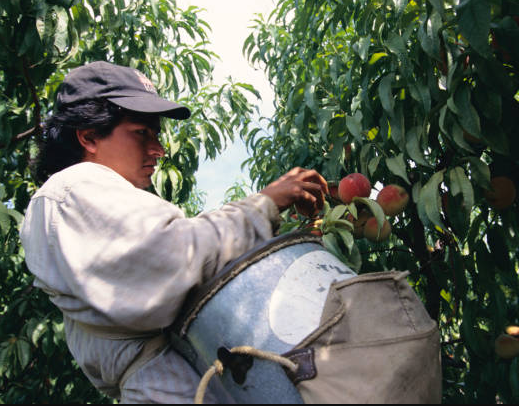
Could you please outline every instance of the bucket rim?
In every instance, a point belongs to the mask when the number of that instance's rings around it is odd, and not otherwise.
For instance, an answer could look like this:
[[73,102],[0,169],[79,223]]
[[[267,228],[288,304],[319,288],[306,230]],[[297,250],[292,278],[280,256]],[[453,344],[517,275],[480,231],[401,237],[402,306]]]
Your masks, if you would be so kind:
[[187,335],[188,328],[208,301],[213,297],[231,281],[245,270],[255,263],[272,254],[282,249],[295,245],[305,243],[316,243],[322,246],[322,238],[305,232],[294,232],[277,236],[258,245],[252,249],[229,263],[198,289],[190,291],[179,314],[170,329],[174,333],[183,338]]

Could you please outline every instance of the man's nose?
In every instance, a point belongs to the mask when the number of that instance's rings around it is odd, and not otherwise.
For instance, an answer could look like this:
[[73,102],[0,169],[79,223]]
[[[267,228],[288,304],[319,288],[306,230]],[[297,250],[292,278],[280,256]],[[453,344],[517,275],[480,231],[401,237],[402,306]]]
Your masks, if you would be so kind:
[[148,146],[148,151],[149,155],[159,158],[161,158],[165,156],[165,152],[164,148],[158,139],[151,140]]

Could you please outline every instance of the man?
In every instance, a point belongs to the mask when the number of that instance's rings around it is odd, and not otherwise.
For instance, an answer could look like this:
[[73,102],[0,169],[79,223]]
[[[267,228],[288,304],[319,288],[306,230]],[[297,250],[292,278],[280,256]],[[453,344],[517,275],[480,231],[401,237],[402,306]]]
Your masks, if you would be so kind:
[[160,118],[187,119],[191,115],[187,108],[159,97],[150,81],[136,70],[103,62],[96,62],[73,70],[66,78],[58,94],[56,110],[46,123],[36,173],[43,185],[32,199],[25,216],[21,234],[28,267],[35,276],[35,285],[49,294],[51,301],[63,311],[68,347],[88,378],[100,391],[125,403],[191,403],[200,378],[185,360],[171,348],[161,331],[173,323],[189,290],[202,284],[228,263],[263,241],[272,238],[280,211],[296,203],[302,212],[312,213],[322,208],[327,187],[326,182],[317,172],[296,168],[259,193],[210,213],[187,220],[179,208],[144,190],[149,187],[157,160],[165,155],[159,140]]

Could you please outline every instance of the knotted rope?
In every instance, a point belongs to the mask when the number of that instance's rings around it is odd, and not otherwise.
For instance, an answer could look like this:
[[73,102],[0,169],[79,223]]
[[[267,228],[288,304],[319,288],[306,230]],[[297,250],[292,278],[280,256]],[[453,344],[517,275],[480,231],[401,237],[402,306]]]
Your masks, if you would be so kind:
[[[298,365],[287,358],[271,352],[264,351],[248,346],[242,346],[240,347],[236,347],[230,350],[231,353],[253,356],[254,357],[270,361],[275,362],[289,369],[294,373],[296,373],[298,369]],[[222,377],[224,370],[224,366],[221,361],[217,359],[204,375],[201,380],[197,390],[194,403],[197,404],[203,404],[203,400],[209,383],[213,376],[217,374]]]

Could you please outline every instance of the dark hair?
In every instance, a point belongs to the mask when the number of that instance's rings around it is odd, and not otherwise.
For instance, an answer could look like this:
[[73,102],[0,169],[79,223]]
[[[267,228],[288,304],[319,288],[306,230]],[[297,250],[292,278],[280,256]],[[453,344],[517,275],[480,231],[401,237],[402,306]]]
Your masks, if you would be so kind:
[[96,137],[103,138],[111,134],[115,127],[119,125],[125,117],[133,121],[146,124],[153,128],[157,127],[157,115],[138,113],[123,109],[104,99],[96,99],[64,107],[51,115],[43,125],[43,133],[38,143],[39,152],[32,164],[32,173],[37,183],[42,184],[53,174],[73,165],[81,162],[84,156],[84,149],[77,139],[76,130],[94,129]]

